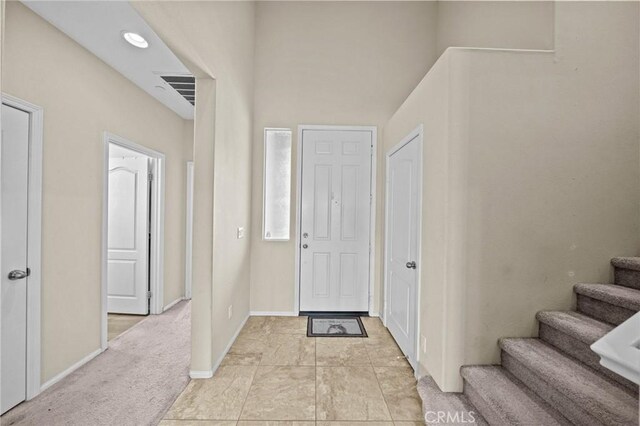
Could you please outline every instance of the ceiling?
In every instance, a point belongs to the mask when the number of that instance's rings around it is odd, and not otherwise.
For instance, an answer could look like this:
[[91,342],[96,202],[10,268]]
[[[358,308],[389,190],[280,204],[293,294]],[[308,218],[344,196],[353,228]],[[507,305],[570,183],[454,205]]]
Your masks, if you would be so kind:
[[[161,76],[191,76],[190,72],[138,14],[127,1],[39,1],[23,0],[24,4],[36,13],[119,72],[153,97],[185,119],[193,119],[194,113],[193,105],[165,81]],[[124,30],[141,34],[149,43],[149,47],[145,49],[135,47],[126,42],[121,35]]]

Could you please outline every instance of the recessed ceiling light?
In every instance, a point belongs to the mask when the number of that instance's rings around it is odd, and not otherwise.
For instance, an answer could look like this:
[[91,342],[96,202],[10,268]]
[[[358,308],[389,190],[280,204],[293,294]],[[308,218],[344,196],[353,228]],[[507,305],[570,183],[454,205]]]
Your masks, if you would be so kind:
[[126,32],[126,31],[122,33],[123,38],[129,43],[134,46],[142,49],[146,48],[150,45],[149,44],[145,38],[138,34],[134,32]]

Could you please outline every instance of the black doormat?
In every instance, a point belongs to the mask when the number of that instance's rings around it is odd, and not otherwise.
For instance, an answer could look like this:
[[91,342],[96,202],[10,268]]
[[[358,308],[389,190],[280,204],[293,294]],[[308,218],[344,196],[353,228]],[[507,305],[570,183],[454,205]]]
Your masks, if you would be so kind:
[[358,316],[308,316],[307,337],[368,337],[364,326],[361,320]]

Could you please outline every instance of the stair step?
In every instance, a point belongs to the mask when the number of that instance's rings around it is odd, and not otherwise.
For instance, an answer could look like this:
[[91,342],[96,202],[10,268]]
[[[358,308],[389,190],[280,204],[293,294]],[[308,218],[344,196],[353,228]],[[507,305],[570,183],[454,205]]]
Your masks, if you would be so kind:
[[539,339],[531,338],[509,338],[499,340],[502,351],[502,365],[515,376],[549,404],[575,424],[594,425],[636,425],[638,418],[638,399],[619,386],[610,382],[585,365],[565,355]]
[[611,260],[611,263],[614,267],[614,282],[618,285],[639,289],[640,289],[640,257],[616,257]]
[[600,363],[600,357],[589,347],[594,343],[612,330],[614,326],[573,311],[542,311],[537,313],[536,317],[540,323],[539,332],[540,339],[584,363],[606,377],[622,385],[634,394],[638,394],[638,386],[632,382],[604,367]]
[[640,271],[640,257],[616,257],[611,259],[611,263],[614,267],[619,268]]
[[[446,393],[441,391],[431,376],[425,376],[418,381],[417,388],[419,394],[423,402],[423,412],[427,424],[442,423],[453,425],[466,425],[471,424],[484,426],[488,424],[475,407],[470,403],[465,395],[461,393]],[[440,421],[437,416],[442,416],[443,412],[445,417],[449,412],[450,418]]]
[[617,285],[607,284],[593,284],[581,283],[574,286],[574,290],[577,295],[577,305],[578,311],[599,320],[616,325],[620,324],[640,310],[640,290]]
[[465,366],[460,369],[464,381],[464,393],[487,421],[492,425],[570,425],[569,421],[557,411],[551,407],[503,368],[499,366]]
[[541,322],[562,332],[590,346],[613,329],[612,325],[599,321],[577,312],[571,311],[541,311],[536,314],[536,319]]

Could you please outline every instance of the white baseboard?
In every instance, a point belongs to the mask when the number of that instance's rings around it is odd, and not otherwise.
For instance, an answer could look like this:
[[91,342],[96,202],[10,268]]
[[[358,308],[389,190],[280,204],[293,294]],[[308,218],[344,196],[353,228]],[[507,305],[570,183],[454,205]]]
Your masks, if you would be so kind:
[[230,349],[233,344],[246,323],[250,315],[247,315],[238,328],[228,343],[226,347],[223,352],[218,359],[214,364],[212,368],[212,375],[217,370],[225,356],[226,356]]
[[84,365],[103,352],[103,349],[100,348],[86,356],[49,380],[40,386],[40,392],[44,391],[55,384],[60,381],[73,372]]
[[298,316],[298,313],[290,311],[251,311],[249,316]]
[[240,325],[227,345],[225,349],[219,358],[214,364],[211,370],[190,370],[189,375],[191,379],[206,379],[211,378],[220,365],[222,361],[227,354],[233,344],[247,321],[250,315],[247,315]]
[[381,317],[379,312],[375,311],[377,312],[369,312],[369,316],[372,317]]
[[183,297],[179,297],[179,298],[173,301],[168,304],[163,308],[163,312],[164,312],[170,309],[178,303],[184,300],[186,300],[187,299]]
[[196,370],[190,370],[189,375],[191,379],[207,379],[212,377],[213,375],[213,370],[202,371]]

